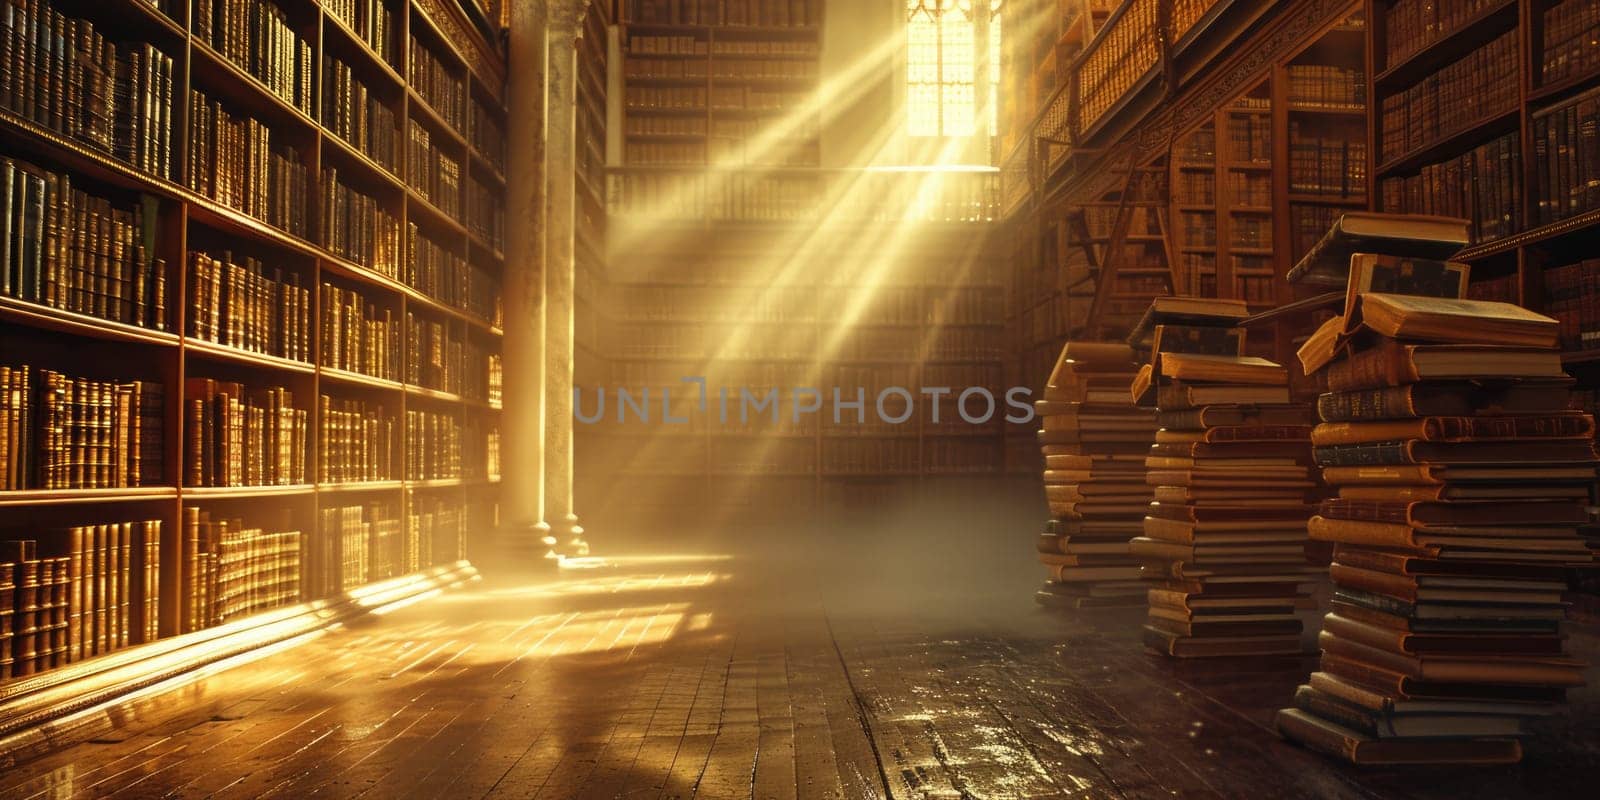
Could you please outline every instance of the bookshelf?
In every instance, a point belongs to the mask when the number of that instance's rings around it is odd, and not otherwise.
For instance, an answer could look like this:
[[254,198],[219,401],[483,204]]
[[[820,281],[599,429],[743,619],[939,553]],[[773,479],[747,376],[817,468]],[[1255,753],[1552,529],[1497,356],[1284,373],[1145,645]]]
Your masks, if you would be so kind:
[[[993,279],[997,256],[973,241],[971,224],[929,224],[897,265],[870,285],[862,283],[860,256],[843,242],[801,255],[802,269],[780,257],[810,226],[764,222],[743,227],[723,220],[711,225],[652,225],[653,239],[613,261],[607,291],[611,315],[600,344],[610,371],[598,384],[608,389],[604,420],[580,426],[579,473],[607,478],[579,483],[584,505],[611,524],[650,518],[654,526],[684,520],[700,526],[711,512],[726,524],[793,522],[839,512],[853,498],[887,496],[916,487],[1001,474],[1002,423],[974,426],[953,423],[955,398],[945,398],[937,425],[924,397],[901,425],[882,424],[873,407],[877,393],[888,386],[986,386],[1003,414],[1001,288]],[[831,396],[822,397],[822,411],[792,417],[797,387],[841,388],[846,402],[860,386],[866,404],[861,421],[847,408],[834,423]],[[752,406],[748,418],[740,419],[741,386],[758,402],[777,390],[781,411],[777,420]],[[697,412],[698,388],[683,376],[704,376],[709,390],[707,410]],[[662,389],[670,390],[672,414],[688,419],[680,424],[664,423]],[[617,387],[629,387],[632,403],[620,423]],[[890,417],[903,412],[903,398],[892,394],[884,402]],[[719,419],[719,388],[729,387],[728,419]],[[643,424],[636,409],[646,388],[651,419]],[[585,414],[596,414],[596,394],[590,391],[580,407]],[[873,236],[874,226],[864,223],[852,236]],[[981,402],[972,399],[970,413],[981,413]],[[707,245],[706,231],[716,231],[715,244]],[[961,268],[974,277],[955,279]]]
[[623,88],[622,138],[623,162],[630,165],[816,167],[820,162],[820,115],[814,99],[820,72],[822,1],[808,0],[802,3],[659,6],[626,2],[619,3]]
[[1452,112],[1430,124],[1393,113],[1373,115],[1369,128],[1373,148],[1382,155],[1370,181],[1376,209],[1451,214],[1469,219],[1474,242],[1457,257],[1472,264],[1473,295],[1519,303],[1562,320],[1565,362],[1579,382],[1578,398],[1592,411],[1599,374],[1590,332],[1600,327],[1593,305],[1593,264],[1586,258],[1600,238],[1600,199],[1592,191],[1592,167],[1582,154],[1591,151],[1600,69],[1591,43],[1600,27],[1600,9],[1574,0],[1473,0],[1437,10],[1410,2],[1375,3],[1369,41],[1373,64],[1369,90],[1377,103],[1395,104],[1435,88]]
[[[286,65],[240,49],[190,2],[46,3],[107,52],[118,50],[154,90],[149,109],[133,116],[133,131],[96,129],[96,113],[49,101],[50,73],[14,75],[0,104],[0,133],[11,187],[33,186],[59,224],[90,232],[84,244],[45,235],[30,272],[18,265],[0,303],[0,365],[29,368],[29,379],[68,380],[53,396],[29,395],[35,415],[65,414],[63,402],[116,433],[84,429],[81,453],[66,449],[54,469],[14,470],[0,503],[19,515],[0,540],[36,539],[42,557],[66,556],[74,530],[140,523],[151,543],[154,575],[154,619],[135,623],[112,647],[171,636],[467,557],[465,531],[494,524],[498,475],[500,209],[504,191],[503,57],[459,8],[429,0],[241,3],[292,57]],[[276,565],[253,576],[229,566],[236,552]],[[31,673],[66,663],[66,651],[32,655]],[[14,222],[34,221],[28,206],[6,203]],[[62,58],[95,86],[94,65]],[[17,87],[41,87],[30,104]]]

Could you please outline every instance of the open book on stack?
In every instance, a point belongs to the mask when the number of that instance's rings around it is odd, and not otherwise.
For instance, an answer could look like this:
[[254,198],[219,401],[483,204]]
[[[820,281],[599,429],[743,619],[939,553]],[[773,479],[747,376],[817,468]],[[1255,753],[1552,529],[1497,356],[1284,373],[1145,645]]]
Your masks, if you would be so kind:
[[1153,412],[1135,407],[1127,391],[1137,367],[1132,348],[1123,343],[1069,342],[1063,349],[1036,410],[1041,426],[1038,435],[1045,461],[1043,477],[1051,518],[1038,540],[1039,559],[1049,570],[1049,578],[1037,596],[1041,603],[1076,606],[1138,604],[1144,598],[1138,563],[1129,554],[1129,540],[1138,533],[1152,494],[1145,480],[1143,461],[1155,431]]
[[1160,427],[1146,463],[1155,495],[1140,536],[1130,544],[1150,582],[1145,642],[1154,652],[1177,657],[1273,655],[1301,653],[1301,626],[1294,609],[1316,571],[1306,561],[1307,522],[1316,485],[1312,475],[1309,407],[1290,402],[1287,369],[1271,361],[1243,355],[1244,331],[1222,317],[1215,325],[1157,324],[1149,367]]
[[1591,416],[1567,410],[1570,383],[1559,362],[1556,321],[1507,303],[1465,300],[1465,267],[1386,256],[1353,255],[1345,311],[1302,349],[1302,367],[1326,372],[1329,392],[1318,399],[1319,424],[1312,433],[1316,459],[1338,497],[1325,501],[1309,526],[1313,538],[1333,543],[1335,595],[1320,636],[1321,665],[1276,720],[1287,738],[1356,763],[1507,763],[1519,760],[1524,722],[1550,714],[1569,688],[1583,684],[1583,665],[1567,654],[1560,628],[1565,567],[1590,563],[1592,555],[1580,532],[1596,470]]

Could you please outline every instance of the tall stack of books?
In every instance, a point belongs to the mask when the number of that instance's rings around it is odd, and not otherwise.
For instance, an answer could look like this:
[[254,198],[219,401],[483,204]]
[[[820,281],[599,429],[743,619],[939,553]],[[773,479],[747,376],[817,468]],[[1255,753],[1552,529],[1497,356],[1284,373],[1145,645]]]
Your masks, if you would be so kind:
[[1144,595],[1137,562],[1129,554],[1128,540],[1138,532],[1152,493],[1144,478],[1143,455],[1152,440],[1155,425],[1151,411],[1134,407],[1126,388],[1137,369],[1132,348],[1122,343],[1067,342],[1044,391],[1044,398],[1034,404],[1042,426],[1038,434],[1045,460],[1044,481],[1051,517],[1038,541],[1039,558],[1051,574],[1036,596],[1040,602],[1078,607],[1136,602]]
[[1306,522],[1312,511],[1308,498],[1317,488],[1312,475],[1309,408],[1291,402],[1286,368],[1269,360],[1243,355],[1244,331],[1234,326],[1243,309],[1222,307],[1163,324],[1159,304],[1147,318],[1153,331],[1150,362],[1133,385],[1136,398],[1155,401],[1160,426],[1146,462],[1155,500],[1130,548],[1150,581],[1145,643],[1151,650],[1173,657],[1292,655],[1302,651],[1295,608],[1315,570],[1306,562]]
[[1564,568],[1593,561],[1581,531],[1596,470],[1592,416],[1567,410],[1571,382],[1561,370],[1557,321],[1504,302],[1464,300],[1467,278],[1465,265],[1393,256],[1357,255],[1349,259],[1345,314],[1331,320],[1300,349],[1303,369],[1326,372],[1329,393],[1320,397],[1313,439],[1325,481],[1339,490],[1310,522],[1312,538],[1333,543],[1335,595],[1320,638],[1321,665],[1276,719],[1280,733],[1307,746],[1359,764],[1516,762],[1521,756],[1520,736],[1527,721],[1552,714],[1568,688],[1583,684],[1583,664],[1566,654],[1562,635]]

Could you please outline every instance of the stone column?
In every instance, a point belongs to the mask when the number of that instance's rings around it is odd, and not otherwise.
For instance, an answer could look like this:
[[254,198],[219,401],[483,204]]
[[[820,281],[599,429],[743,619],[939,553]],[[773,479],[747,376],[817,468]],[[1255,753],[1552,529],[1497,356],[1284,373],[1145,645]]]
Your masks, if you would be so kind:
[[544,224],[545,201],[544,113],[547,18],[546,0],[510,0],[508,9],[507,160],[507,203],[506,259],[503,276],[504,358],[502,429],[503,433],[501,511],[502,515],[501,548],[514,566],[530,566],[548,552],[549,527],[545,522],[545,415]]
[[560,555],[587,555],[588,547],[574,507],[573,478],[573,414],[572,401],[574,362],[576,186],[577,47],[590,0],[551,0],[548,7],[546,104],[545,109],[545,302],[546,448],[544,453],[546,517],[551,529],[548,541]]

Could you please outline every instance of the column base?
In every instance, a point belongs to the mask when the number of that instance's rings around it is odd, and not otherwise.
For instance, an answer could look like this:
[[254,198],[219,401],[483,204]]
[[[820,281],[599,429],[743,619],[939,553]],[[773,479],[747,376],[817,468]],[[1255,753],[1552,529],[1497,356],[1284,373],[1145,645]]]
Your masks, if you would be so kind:
[[559,531],[552,531],[556,549],[563,557],[584,557],[590,555],[590,549],[585,536],[585,531],[575,514],[568,514],[560,525]]
[[545,573],[552,571],[559,565],[560,555],[553,550],[555,540],[547,524],[541,523],[503,524],[495,533],[495,543],[496,563],[477,565],[486,573],[502,572],[512,574]]

